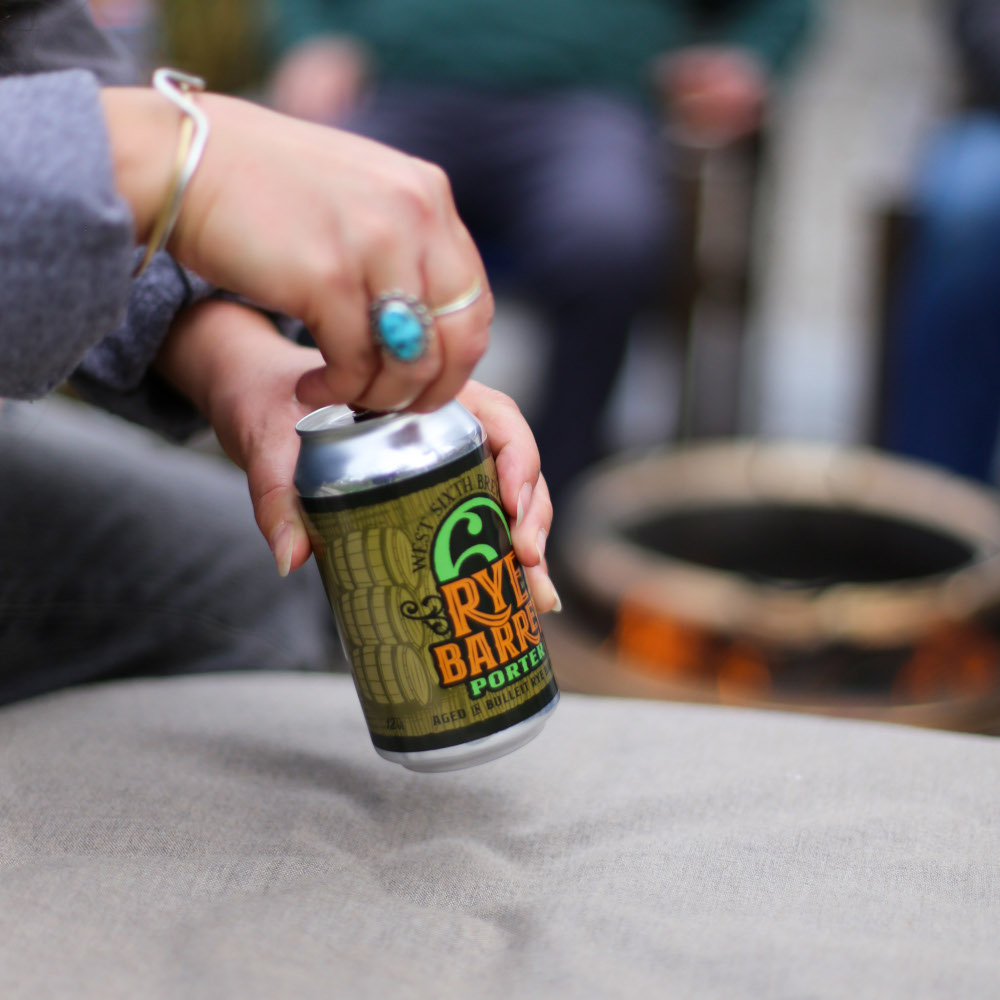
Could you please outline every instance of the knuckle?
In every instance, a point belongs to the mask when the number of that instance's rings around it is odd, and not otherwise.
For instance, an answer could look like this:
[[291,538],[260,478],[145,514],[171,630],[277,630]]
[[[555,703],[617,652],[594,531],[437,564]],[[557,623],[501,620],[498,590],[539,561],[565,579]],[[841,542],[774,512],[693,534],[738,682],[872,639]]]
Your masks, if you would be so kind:
[[487,290],[480,302],[480,308],[483,314],[483,320],[488,327],[493,321],[495,314],[495,298],[491,290]]
[[364,384],[371,380],[377,366],[377,361],[371,352],[359,348],[337,363],[341,374],[356,383],[360,382]]
[[274,484],[265,482],[250,486],[250,492],[253,505],[261,514],[265,514],[273,507],[280,503],[284,498],[287,488],[282,484]]
[[364,227],[365,239],[369,252],[376,257],[384,257],[390,254],[398,244],[400,240],[399,228],[389,214],[373,214],[365,220]]
[[536,486],[536,491],[539,497],[539,502],[543,513],[548,521],[551,521],[554,510],[550,494],[544,474],[544,471],[540,471]]
[[450,199],[450,183],[443,169],[436,165],[420,160],[413,160],[411,169],[400,184],[399,194],[408,211],[420,221],[426,221],[436,216],[442,203]]
[[254,489],[252,485],[250,491],[254,517],[260,531],[269,539],[269,535],[277,527],[276,523],[286,502],[287,488],[279,484],[270,485],[266,484]]
[[497,409],[512,417],[518,417],[522,414],[520,408],[514,399],[505,393],[493,387],[483,385],[481,389],[483,406]]
[[379,387],[382,394],[391,396],[397,403],[401,400],[408,402],[415,398],[436,376],[436,366],[430,367],[422,365],[418,370],[408,369],[399,370],[400,366],[394,366],[391,382],[385,381]]
[[541,506],[542,523],[550,524],[553,518],[554,510],[549,494],[546,491]]
[[426,197],[436,200],[446,197],[450,197],[451,187],[446,171],[438,164],[424,160],[417,160],[416,163],[420,186]]
[[361,353],[352,352],[329,363],[325,373],[324,381],[332,402],[348,402],[356,399],[372,379],[376,363],[373,359]]
[[348,271],[343,254],[328,246],[315,247],[307,255],[305,268],[307,280],[313,287],[327,289],[340,289],[349,282]]
[[423,385],[423,381],[415,378],[394,377],[390,380],[379,378],[368,388],[359,402],[366,406],[374,409],[395,410],[404,408],[418,396]]

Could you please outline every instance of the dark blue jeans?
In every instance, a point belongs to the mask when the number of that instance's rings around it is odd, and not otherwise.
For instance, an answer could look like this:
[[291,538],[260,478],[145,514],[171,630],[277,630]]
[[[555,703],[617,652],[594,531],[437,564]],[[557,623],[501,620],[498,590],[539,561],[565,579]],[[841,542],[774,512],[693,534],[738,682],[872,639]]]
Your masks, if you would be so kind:
[[460,214],[479,244],[495,286],[516,285],[544,312],[552,338],[552,360],[543,385],[541,412],[533,423],[550,489],[557,500],[570,480],[599,455],[602,418],[625,352],[628,331],[663,266],[667,232],[662,145],[651,116],[627,101],[591,92],[510,95],[485,91],[385,86],[347,127],[441,165],[449,176]]
[[918,213],[916,237],[907,260],[892,319],[886,442],[892,450],[937,464],[957,473],[992,482],[1000,412],[1000,115],[977,115],[951,123],[936,137],[920,173],[915,195]]
[[220,459],[167,445],[149,433],[79,404],[49,400],[31,405],[6,403],[0,406],[0,704],[73,684],[114,678],[226,670],[321,669],[343,663],[316,568],[310,564],[283,581],[253,521],[244,475]]

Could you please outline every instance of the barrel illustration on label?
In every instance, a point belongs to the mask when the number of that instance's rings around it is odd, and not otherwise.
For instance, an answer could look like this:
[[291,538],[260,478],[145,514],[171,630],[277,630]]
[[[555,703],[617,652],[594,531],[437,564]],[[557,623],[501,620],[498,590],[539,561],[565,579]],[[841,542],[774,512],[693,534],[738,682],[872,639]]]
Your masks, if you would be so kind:
[[[433,415],[392,414],[361,423],[348,414],[319,411],[298,425],[303,444],[296,480],[308,521],[314,552],[354,675],[356,686],[374,746],[382,756],[416,770],[446,770],[486,761],[516,748],[538,733],[559,697],[539,622],[500,501],[496,471],[477,422],[456,402]],[[426,437],[436,451],[421,469],[393,473],[393,447]],[[360,482],[343,483],[345,464]],[[370,474],[358,478],[359,455],[362,467],[377,466]]]

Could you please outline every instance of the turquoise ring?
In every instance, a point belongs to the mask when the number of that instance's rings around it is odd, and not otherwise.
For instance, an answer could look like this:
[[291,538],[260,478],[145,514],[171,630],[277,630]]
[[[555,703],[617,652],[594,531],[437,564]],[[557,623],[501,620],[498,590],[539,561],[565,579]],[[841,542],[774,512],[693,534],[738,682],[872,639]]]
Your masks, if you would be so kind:
[[398,290],[392,290],[379,295],[370,308],[370,323],[374,340],[385,353],[396,360],[407,363],[417,362],[426,352],[429,334],[433,325],[433,318],[429,309],[417,298]]

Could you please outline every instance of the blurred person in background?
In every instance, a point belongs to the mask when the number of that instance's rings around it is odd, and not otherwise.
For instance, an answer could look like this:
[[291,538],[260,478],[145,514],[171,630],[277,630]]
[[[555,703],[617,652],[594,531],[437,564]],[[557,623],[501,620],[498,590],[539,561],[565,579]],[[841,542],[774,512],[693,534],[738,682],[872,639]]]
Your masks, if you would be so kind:
[[139,73],[144,76],[153,66],[158,45],[157,41],[156,6],[155,0],[89,0],[95,22],[103,32],[117,41],[127,53]]
[[994,483],[1000,411],[1000,0],[953,0],[944,7],[969,93],[963,110],[942,124],[926,145],[910,197],[915,220],[912,240],[907,248],[893,298],[889,329],[885,442],[891,450],[988,483]]
[[538,418],[532,421],[556,505],[574,477],[600,455],[602,418],[626,349],[628,331],[666,265],[670,233],[661,120],[664,107],[687,140],[719,146],[756,130],[775,79],[802,41],[809,21],[810,0],[353,0],[284,0],[273,5],[278,51],[272,91],[276,108],[304,118],[340,124],[443,166],[451,181],[460,213],[497,273],[517,282],[544,314],[553,342]]

